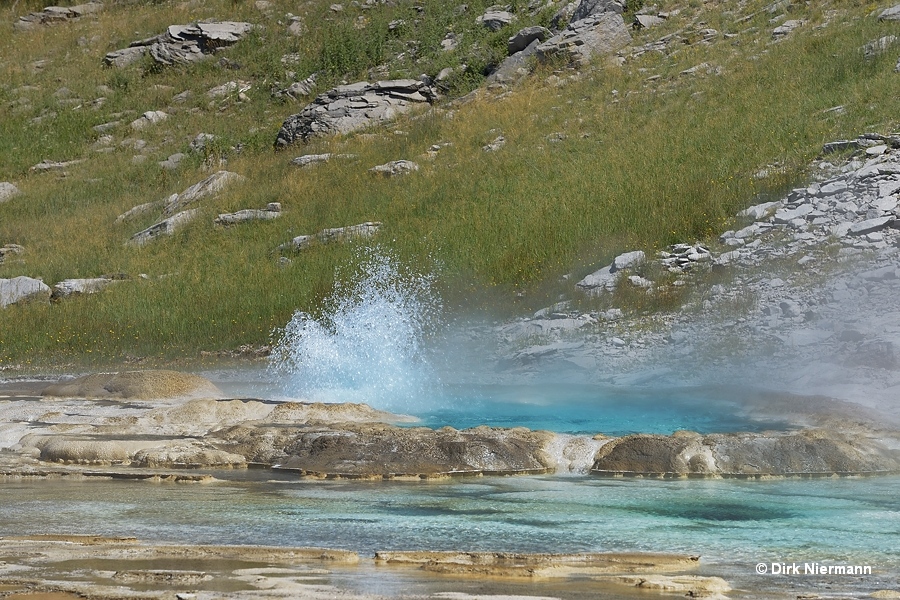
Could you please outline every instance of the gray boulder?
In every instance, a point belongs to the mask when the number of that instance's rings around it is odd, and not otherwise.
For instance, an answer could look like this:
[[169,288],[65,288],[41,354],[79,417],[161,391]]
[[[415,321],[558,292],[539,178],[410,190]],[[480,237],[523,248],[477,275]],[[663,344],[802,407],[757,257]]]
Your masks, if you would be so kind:
[[185,64],[197,62],[220,48],[232,45],[248,34],[254,28],[250,23],[227,21],[216,21],[169,26],[164,33],[144,40],[135,41],[127,48],[108,53],[105,58],[106,65],[120,67],[134,62],[148,52],[157,63],[164,65]]
[[889,49],[896,44],[898,37],[893,35],[887,35],[866,44],[860,49],[866,59],[872,59],[885,53]]
[[606,291],[611,291],[615,288],[617,277],[613,272],[610,265],[597,270],[576,283],[576,287],[590,296],[594,296],[599,295]]
[[160,237],[173,235],[179,229],[196,218],[199,214],[199,209],[192,209],[180,212],[141,231],[133,235],[127,244],[140,247]]
[[282,209],[279,202],[268,203],[265,209],[246,209],[238,211],[234,213],[220,214],[215,220],[215,224],[220,225],[232,225],[255,220],[271,220],[280,217]]
[[497,31],[509,25],[517,19],[514,14],[504,10],[496,10],[488,9],[484,14],[476,19],[476,22],[486,27],[492,31]]
[[614,12],[605,12],[570,23],[563,31],[540,44],[537,49],[537,56],[542,59],[563,56],[573,63],[585,64],[597,56],[612,53],[631,42],[631,36],[626,27],[622,16]]
[[737,216],[742,217],[747,217],[751,218],[755,221],[760,220],[775,209],[781,208],[781,201],[774,201],[759,204],[752,206],[737,213]]
[[419,165],[409,160],[395,160],[369,169],[369,172],[387,177],[391,177],[409,174],[410,173],[419,170]]
[[285,120],[276,138],[275,144],[277,148],[285,147],[299,141],[307,141],[313,137],[348,133],[391,120],[416,106],[428,103],[436,97],[435,92],[421,81],[409,79],[380,81],[375,83],[361,82],[337,87],[319,96],[301,111]]
[[21,276],[10,279],[0,279],[0,308],[5,308],[13,304],[17,304],[31,302],[49,302],[51,291],[49,287],[40,280],[24,276]]
[[891,216],[879,217],[865,220],[860,222],[854,223],[849,227],[848,233],[851,235],[863,235],[880,231],[892,225],[896,222],[896,218],[892,215]]
[[493,83],[508,83],[516,81],[527,75],[531,72],[531,63],[529,59],[536,55],[537,49],[541,42],[541,39],[534,39],[526,48],[511,55],[504,59],[496,69],[488,78],[488,82]]
[[166,200],[163,211],[167,215],[171,215],[189,205],[205,197],[216,194],[232,183],[245,179],[239,174],[223,170],[215,173],[200,182],[191,186],[180,194],[174,194]]
[[892,7],[887,9],[886,9],[879,14],[878,20],[883,21],[900,21],[900,5],[896,5]]
[[616,272],[620,270],[632,267],[644,262],[646,258],[645,252],[637,250],[621,254],[616,257],[612,263],[611,272]]
[[118,68],[123,68],[142,59],[149,49],[147,46],[134,46],[110,52],[106,54],[104,60],[107,65]]
[[655,15],[643,14],[639,14],[635,16],[634,26],[639,29],[646,28],[650,28],[662,24],[666,20]]
[[508,39],[508,53],[512,55],[524,50],[536,40],[543,42],[549,37],[551,33],[547,28],[539,26],[533,26],[522,29],[514,35]]
[[13,184],[8,182],[0,182],[0,204],[8,201],[12,198],[20,194],[20,190]]
[[773,39],[778,40],[782,39],[789,35],[796,29],[806,24],[806,20],[787,20],[781,25],[775,28],[772,35]]
[[162,111],[148,111],[140,115],[142,116],[130,123],[131,128],[136,131],[142,130],[152,125],[158,124],[168,118],[168,114]]

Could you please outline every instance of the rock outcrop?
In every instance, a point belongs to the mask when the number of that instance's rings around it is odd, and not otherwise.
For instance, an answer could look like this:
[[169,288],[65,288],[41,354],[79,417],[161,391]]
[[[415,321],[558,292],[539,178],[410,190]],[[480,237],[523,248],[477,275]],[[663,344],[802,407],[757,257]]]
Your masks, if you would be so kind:
[[605,444],[597,453],[591,473],[604,475],[705,476],[733,477],[819,475],[891,472],[900,470],[900,455],[875,441],[828,430],[807,430],[800,432],[745,433],[702,435],[691,432],[677,432],[671,436],[639,434],[622,437]]
[[36,12],[20,17],[14,24],[15,29],[22,31],[30,30],[42,25],[47,25],[69,21],[77,19],[87,15],[97,13],[103,9],[103,4],[98,2],[87,2],[89,3],[68,7],[50,6],[39,12]]
[[222,392],[208,380],[196,375],[166,370],[150,370],[146,371],[125,371],[117,373],[87,375],[72,380],[50,385],[41,394],[46,397],[90,398],[132,400],[166,400],[195,397],[222,397]]
[[229,21],[212,21],[181,25],[170,25],[163,34],[146,39],[133,42],[126,48],[107,53],[104,60],[108,66],[123,67],[139,60],[147,53],[159,64],[164,65],[184,64],[197,62],[217,49],[232,45],[248,34],[253,27],[250,23]]
[[512,55],[524,50],[534,41],[542,42],[551,36],[551,32],[547,28],[540,26],[533,26],[522,29],[508,39],[508,53]]
[[0,279],[0,308],[5,308],[13,304],[20,304],[30,302],[49,302],[51,291],[49,287],[40,280],[24,276],[21,276],[9,279]]
[[536,53],[539,58],[546,59],[560,56],[575,64],[587,64],[595,57],[613,52],[627,45],[632,39],[621,15],[613,10],[591,15],[579,20],[574,20],[561,32],[548,39],[537,47]]
[[389,121],[419,105],[427,104],[436,97],[435,92],[423,82],[411,79],[381,81],[373,83],[363,82],[339,86],[320,95],[300,112],[291,116],[283,123],[275,142],[276,149],[318,136],[350,133],[378,123]]

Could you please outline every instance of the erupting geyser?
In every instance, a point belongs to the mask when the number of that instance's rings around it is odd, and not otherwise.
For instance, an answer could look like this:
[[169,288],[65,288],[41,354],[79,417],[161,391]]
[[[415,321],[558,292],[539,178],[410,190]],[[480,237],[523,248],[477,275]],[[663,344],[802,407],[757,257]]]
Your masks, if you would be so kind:
[[432,393],[435,376],[425,356],[423,338],[431,328],[440,303],[433,289],[434,276],[413,273],[401,267],[393,257],[371,250],[363,256],[347,283],[339,283],[325,303],[331,310],[319,318],[298,310],[280,334],[270,362],[270,370],[285,376],[285,391],[290,395],[311,400],[330,402],[364,402],[377,408],[400,410],[421,402]]

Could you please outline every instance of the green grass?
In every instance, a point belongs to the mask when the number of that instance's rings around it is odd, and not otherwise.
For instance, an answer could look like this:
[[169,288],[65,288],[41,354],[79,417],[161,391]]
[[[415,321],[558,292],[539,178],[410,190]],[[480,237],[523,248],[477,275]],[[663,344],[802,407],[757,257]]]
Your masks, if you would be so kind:
[[[280,123],[303,105],[272,100],[269,89],[285,85],[288,67],[300,78],[319,71],[321,91],[342,80],[355,81],[383,63],[391,76],[415,76],[465,61],[470,67],[455,93],[468,92],[514,30],[493,34],[473,24],[486,1],[458,16],[452,3],[429,1],[332,12],[319,0],[304,7],[308,36],[289,36],[285,12],[299,10],[295,3],[274,1],[275,10],[263,14],[252,3],[219,0],[191,9],[175,1],[112,5],[96,19],[0,37],[0,105],[10,108],[0,120],[0,181],[14,181],[25,194],[0,206],[0,242],[25,245],[24,261],[0,264],[0,277],[33,276],[48,282],[120,272],[133,277],[99,294],[47,305],[16,306],[0,312],[0,366],[116,361],[128,356],[162,359],[195,358],[201,350],[221,350],[262,343],[298,309],[317,312],[333,287],[336,270],[357,259],[353,244],[316,247],[281,265],[275,247],[297,235],[373,220],[385,223],[376,242],[416,271],[439,270],[439,288],[450,310],[536,308],[621,251],[710,239],[732,225],[735,211],[801,180],[823,142],[868,131],[894,131],[900,79],[894,72],[894,53],[867,62],[856,49],[893,29],[867,15],[876,7],[864,2],[824,2],[790,15],[811,21],[784,41],[772,45],[767,12],[738,23],[766,3],[726,1],[707,8],[669,0],[661,8],[683,8],[676,22],[635,34],[636,45],[682,28],[694,18],[736,38],[684,46],[671,56],[649,53],[618,68],[601,61],[577,80],[555,88],[544,68],[503,99],[490,96],[462,105],[438,105],[370,134],[320,140],[279,153],[271,148]],[[103,54],[169,25],[209,17],[246,20],[266,26],[221,55],[243,65],[235,71],[217,67],[215,59],[189,67],[158,70],[146,62],[121,71],[102,67]],[[158,220],[157,212],[117,226],[114,218],[133,206],[179,192],[209,174],[202,156],[191,156],[177,172],[162,171],[155,162],[181,150],[201,131],[220,136],[211,153],[228,157],[227,167],[247,179],[199,205],[204,216],[171,238],[138,249],[123,245],[130,235]],[[261,206],[281,201],[285,212],[279,220],[221,229],[211,226],[216,213]],[[145,110],[168,109],[173,95],[188,89],[194,93],[166,122],[135,135],[127,124]],[[371,177],[367,168],[399,157],[418,161],[420,172],[393,180]],[[205,90],[234,78],[253,83],[247,102],[208,99]],[[299,154],[334,151],[359,157],[300,170],[288,163]],[[93,153],[94,126],[111,120],[121,112],[111,153]],[[30,173],[29,167],[43,159],[88,158],[62,176]],[[119,145],[124,139],[141,137],[152,149],[145,164],[132,164],[133,151]],[[51,95],[62,86],[85,101],[80,109],[62,105]],[[448,55],[437,48],[449,28],[459,33],[461,47]],[[722,68],[722,75],[679,75],[702,61]],[[778,175],[759,181],[752,174],[773,163],[784,166]],[[431,162],[419,156],[437,142],[452,142]],[[480,150],[502,132],[508,143],[493,154]],[[679,303],[678,294],[645,304],[655,310]],[[518,27],[548,18],[521,10]],[[303,57],[298,65],[281,65],[281,55],[297,52]],[[408,23],[399,33],[388,32],[387,23],[400,17]],[[0,23],[11,23],[14,15],[0,8]],[[28,67],[38,58],[51,61],[41,70]],[[49,111],[57,113],[35,125],[31,119]],[[89,103],[101,95],[108,99],[96,110]],[[829,10],[842,11],[822,29]],[[823,111],[844,104],[844,115]],[[620,298],[644,307],[644,298]]]

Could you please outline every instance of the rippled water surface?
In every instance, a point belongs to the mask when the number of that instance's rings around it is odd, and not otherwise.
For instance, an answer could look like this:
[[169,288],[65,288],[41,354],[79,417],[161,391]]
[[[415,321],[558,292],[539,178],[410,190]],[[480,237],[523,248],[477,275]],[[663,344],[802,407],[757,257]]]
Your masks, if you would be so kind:
[[[180,485],[114,481],[5,481],[0,488],[0,536],[54,532],[113,535],[174,542],[324,546],[369,553],[389,549],[451,549],[544,552],[610,551],[654,551],[699,553],[711,561],[755,563],[761,561],[859,561],[884,569],[896,569],[900,522],[900,477],[751,481],[723,480],[634,480],[547,476],[541,477],[480,478],[433,482],[302,482],[291,479],[253,481],[242,479],[206,485]],[[269,477],[269,472],[249,472],[239,477]]]

